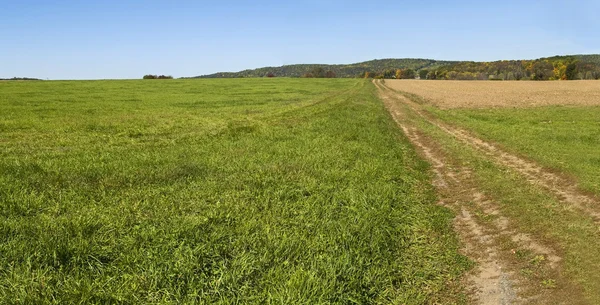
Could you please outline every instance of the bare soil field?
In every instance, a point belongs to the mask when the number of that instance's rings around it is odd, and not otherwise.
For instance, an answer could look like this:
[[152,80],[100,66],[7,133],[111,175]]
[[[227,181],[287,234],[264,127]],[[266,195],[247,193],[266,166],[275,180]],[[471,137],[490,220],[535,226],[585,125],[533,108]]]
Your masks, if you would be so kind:
[[595,80],[587,81],[549,81],[545,82],[525,81],[435,81],[411,80],[385,80],[387,86],[393,89],[415,94],[429,101],[442,109],[461,108],[519,107],[532,107],[554,105],[569,105],[592,106],[600,105],[600,82]]

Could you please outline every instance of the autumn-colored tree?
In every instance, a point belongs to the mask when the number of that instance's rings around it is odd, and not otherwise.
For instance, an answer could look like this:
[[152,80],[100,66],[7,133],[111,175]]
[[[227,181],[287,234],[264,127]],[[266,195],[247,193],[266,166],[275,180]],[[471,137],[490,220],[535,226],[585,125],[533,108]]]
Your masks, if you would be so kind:
[[397,69],[395,73],[395,78],[398,79],[402,79],[403,71],[401,69]]

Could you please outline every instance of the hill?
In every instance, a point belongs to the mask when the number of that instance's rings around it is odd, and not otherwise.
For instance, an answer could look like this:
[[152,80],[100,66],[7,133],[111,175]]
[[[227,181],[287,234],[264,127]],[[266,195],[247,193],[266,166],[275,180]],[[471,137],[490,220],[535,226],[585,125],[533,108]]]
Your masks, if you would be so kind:
[[[475,80],[518,80],[522,79],[541,80],[570,79],[600,79],[600,55],[570,55],[568,56],[558,56],[529,60],[505,60],[489,62],[461,61],[444,61],[429,59],[383,59],[351,64],[325,65],[321,64],[306,64],[286,65],[278,67],[267,67],[245,70],[238,72],[223,72],[207,75],[197,76],[191,78],[229,78],[252,77],[345,77],[414,78],[418,75],[422,79]],[[397,70],[402,70],[398,75]]]
[[450,61],[442,61],[427,59],[378,59],[359,63],[334,65],[312,64],[306,64],[286,65],[278,67],[266,67],[255,69],[244,70],[239,72],[223,72],[207,75],[197,76],[191,78],[226,78],[249,77],[263,77],[267,76],[280,77],[301,77],[319,70],[325,72],[329,71],[333,72],[336,77],[363,77],[367,71],[376,73],[388,70],[394,71],[398,69],[410,69],[414,70],[429,69],[434,69],[442,66],[457,63]]

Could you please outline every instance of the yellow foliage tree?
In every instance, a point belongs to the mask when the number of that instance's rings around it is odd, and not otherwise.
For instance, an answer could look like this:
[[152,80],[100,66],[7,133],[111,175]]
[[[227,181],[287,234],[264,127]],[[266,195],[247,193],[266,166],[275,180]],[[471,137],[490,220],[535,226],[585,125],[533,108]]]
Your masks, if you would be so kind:
[[397,69],[395,73],[395,78],[398,79],[402,79],[402,74],[403,74],[401,69]]

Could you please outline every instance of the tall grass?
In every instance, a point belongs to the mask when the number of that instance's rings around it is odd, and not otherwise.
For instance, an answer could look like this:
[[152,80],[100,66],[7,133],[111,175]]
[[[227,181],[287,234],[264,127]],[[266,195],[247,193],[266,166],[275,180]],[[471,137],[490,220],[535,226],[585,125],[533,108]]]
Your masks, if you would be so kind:
[[229,79],[225,80],[19,82],[0,83],[0,303],[42,304],[95,303],[280,303],[284,304],[425,303],[453,296],[456,280],[469,264],[457,251],[457,243],[449,225],[453,215],[436,205],[425,163],[419,160],[376,97],[372,85],[362,80]]

